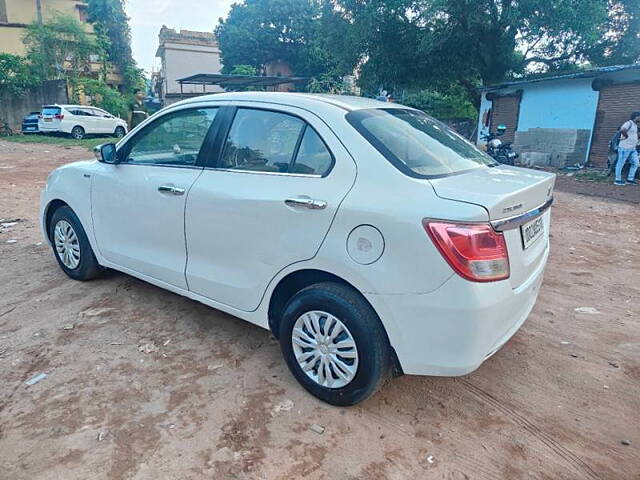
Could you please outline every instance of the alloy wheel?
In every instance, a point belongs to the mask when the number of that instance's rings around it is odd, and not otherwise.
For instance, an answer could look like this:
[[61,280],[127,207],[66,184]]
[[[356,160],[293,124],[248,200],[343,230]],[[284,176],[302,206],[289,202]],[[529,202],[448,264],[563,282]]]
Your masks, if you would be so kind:
[[350,331],[338,318],[326,312],[320,311],[310,311],[301,315],[295,322],[291,336],[293,351],[299,366],[305,374],[320,386],[333,389],[342,388],[353,380],[357,372],[359,360],[357,346]]
[[80,247],[78,238],[71,224],[64,220],[60,220],[56,225],[54,231],[54,243],[57,254],[60,260],[65,266],[71,270],[77,268],[80,262]]

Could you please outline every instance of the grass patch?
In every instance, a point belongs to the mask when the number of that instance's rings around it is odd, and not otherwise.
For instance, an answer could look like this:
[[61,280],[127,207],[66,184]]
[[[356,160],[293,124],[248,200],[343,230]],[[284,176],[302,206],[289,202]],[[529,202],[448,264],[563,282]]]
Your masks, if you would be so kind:
[[117,142],[119,139],[112,137],[104,137],[100,136],[96,137],[90,137],[79,140],[61,136],[35,134],[30,134],[26,135],[22,134],[18,134],[5,137],[0,137],[0,140],[18,143],[29,144],[33,143],[42,144],[46,144],[62,146],[77,146],[84,147],[91,151],[96,146],[104,143]]
[[590,170],[585,170],[577,172],[573,176],[577,181],[586,182],[608,183],[612,182],[611,177],[607,176],[606,171],[599,169],[594,169]]

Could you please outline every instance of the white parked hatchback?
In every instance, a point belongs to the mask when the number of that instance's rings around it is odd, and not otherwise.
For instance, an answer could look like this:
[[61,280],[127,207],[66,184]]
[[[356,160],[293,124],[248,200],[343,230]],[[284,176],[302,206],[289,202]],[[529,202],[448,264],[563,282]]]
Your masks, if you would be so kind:
[[102,145],[97,160],[69,164],[52,171],[41,198],[42,227],[61,268],[73,279],[89,280],[106,268],[116,269],[271,330],[279,339],[283,355],[293,375],[310,393],[334,405],[351,405],[368,397],[393,373],[447,376],[464,375],[476,369],[520,328],[535,303],[549,252],[550,208],[555,176],[549,173],[500,165],[441,123],[415,109],[363,98],[285,93],[246,92],[203,96],[174,104],[145,121],[117,144]]
[[112,135],[121,139],[127,132],[127,122],[97,107],[77,105],[50,105],[43,108],[38,121],[38,125],[40,133],[62,133],[67,134],[76,139],[81,139],[90,134],[101,135]]

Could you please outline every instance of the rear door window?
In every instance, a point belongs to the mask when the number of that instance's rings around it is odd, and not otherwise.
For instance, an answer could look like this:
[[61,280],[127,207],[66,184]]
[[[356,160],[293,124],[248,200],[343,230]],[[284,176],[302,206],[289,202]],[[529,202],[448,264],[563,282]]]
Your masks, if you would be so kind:
[[226,140],[221,161],[219,167],[227,169],[260,172],[287,173],[294,157],[300,136],[306,123],[297,117],[283,113],[265,110],[238,108]]
[[371,144],[395,166],[408,175],[423,178],[435,178],[454,174],[477,168],[495,165],[494,160],[444,124],[432,118],[420,111],[395,108],[393,109],[371,109],[357,110],[347,114],[346,118]]

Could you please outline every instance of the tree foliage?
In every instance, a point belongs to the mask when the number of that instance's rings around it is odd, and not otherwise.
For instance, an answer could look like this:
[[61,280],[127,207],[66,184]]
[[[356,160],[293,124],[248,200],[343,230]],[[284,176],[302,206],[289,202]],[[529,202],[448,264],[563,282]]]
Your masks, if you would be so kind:
[[91,55],[103,56],[100,44],[90,35],[86,32],[84,26],[77,20],[71,17],[56,13],[52,18],[43,23],[34,22],[27,26],[26,32],[23,40],[27,50],[27,56],[30,62],[41,75],[43,79],[56,79],[65,78],[73,83],[90,68],[89,63]]
[[0,92],[7,92],[13,95],[20,96],[24,94],[27,89],[40,83],[40,77],[34,70],[32,66],[25,57],[4,53],[0,53]]
[[234,65],[247,64],[259,69],[272,60],[283,60],[290,64],[295,74],[313,77],[309,87],[332,92],[341,77],[359,69],[359,84],[366,93],[375,94],[383,87],[398,97],[405,93],[418,103],[425,102],[440,112],[449,101],[448,112],[471,112],[468,107],[479,103],[478,86],[534,74],[557,73],[592,66],[632,63],[640,60],[640,1],[636,0],[247,0],[233,5],[228,18],[220,21],[216,30],[226,71]]
[[431,87],[438,88],[454,83],[465,87],[477,103],[476,87],[481,83],[488,84],[534,72],[559,71],[573,65],[591,62],[598,65],[638,60],[638,31],[639,3],[607,0],[337,0],[341,11],[357,31],[361,53],[366,62],[363,68],[363,77],[370,83],[377,83],[397,88]]
[[329,42],[335,43],[345,22],[338,16],[332,17],[333,9],[329,3],[318,0],[247,0],[243,3],[233,4],[227,19],[220,19],[216,32],[222,54],[224,72],[228,73],[236,65],[251,65],[259,71],[268,63],[277,60],[285,60],[297,75],[308,76],[320,75],[329,71],[343,71],[352,68],[344,54],[336,55],[328,47]]
[[91,104],[107,111],[113,115],[118,116],[122,118],[126,118],[128,111],[128,105],[125,97],[116,90],[107,85],[104,81],[97,79],[83,78],[78,81],[78,86],[91,100]]
[[97,37],[108,39],[107,59],[116,66],[123,77],[125,90],[132,91],[137,88],[143,88],[145,83],[143,70],[138,68],[132,56],[131,41],[131,31],[128,17],[124,9],[124,0],[87,0],[88,10],[88,20],[93,24]]

